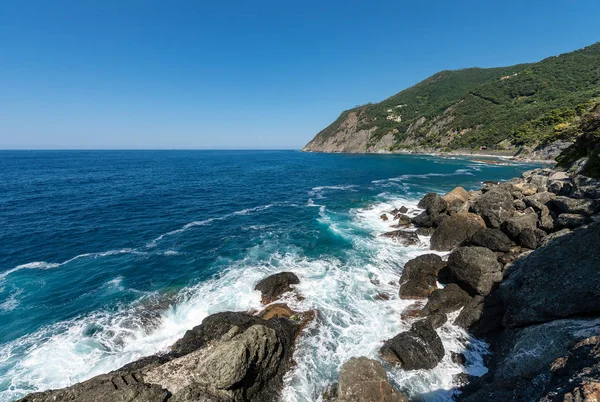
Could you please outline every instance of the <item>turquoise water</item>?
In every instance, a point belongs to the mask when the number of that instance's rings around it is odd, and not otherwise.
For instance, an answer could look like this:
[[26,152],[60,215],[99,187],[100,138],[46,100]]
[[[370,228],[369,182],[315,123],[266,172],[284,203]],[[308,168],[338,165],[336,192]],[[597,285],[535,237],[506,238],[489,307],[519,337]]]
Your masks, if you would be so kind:
[[[137,358],[162,351],[208,315],[219,311],[259,309],[260,297],[252,288],[260,278],[284,270],[296,271],[302,282],[298,288],[305,300],[288,300],[295,309],[319,309],[319,319],[301,340],[295,357],[299,365],[286,377],[285,401],[317,401],[324,387],[335,380],[341,363],[354,355],[376,356],[381,342],[409,326],[399,315],[411,302],[397,299],[398,281],[404,261],[427,250],[427,238],[420,247],[402,247],[376,235],[391,229],[378,215],[400,205],[415,207],[418,199],[428,191],[445,192],[460,184],[468,189],[478,187],[482,181],[507,179],[530,169],[531,165],[487,165],[460,158],[451,159],[421,156],[312,154],[286,151],[0,151],[0,401],[14,400],[32,391],[66,386],[118,367]],[[428,400],[447,399],[452,374],[462,371],[447,358],[435,370],[408,373],[390,369],[392,381],[410,393],[425,393]],[[440,330],[447,350],[467,350],[470,373],[482,373],[481,356],[486,347],[449,324]],[[378,293],[389,293],[391,300],[378,300]]]

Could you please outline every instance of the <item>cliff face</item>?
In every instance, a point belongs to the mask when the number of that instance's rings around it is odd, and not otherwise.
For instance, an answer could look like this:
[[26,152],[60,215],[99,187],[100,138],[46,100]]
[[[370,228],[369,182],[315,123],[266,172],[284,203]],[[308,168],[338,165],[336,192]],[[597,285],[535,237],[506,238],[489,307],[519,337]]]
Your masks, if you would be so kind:
[[474,68],[452,71],[443,71],[379,103],[365,105],[343,112],[336,121],[316,135],[302,150],[316,152],[352,152],[371,153],[405,151],[448,151],[460,149],[485,149],[536,155],[533,151],[546,148],[558,141],[567,142],[562,148],[569,145],[577,136],[568,128],[575,123],[597,103],[600,95],[600,42],[586,48],[533,63],[499,68]]

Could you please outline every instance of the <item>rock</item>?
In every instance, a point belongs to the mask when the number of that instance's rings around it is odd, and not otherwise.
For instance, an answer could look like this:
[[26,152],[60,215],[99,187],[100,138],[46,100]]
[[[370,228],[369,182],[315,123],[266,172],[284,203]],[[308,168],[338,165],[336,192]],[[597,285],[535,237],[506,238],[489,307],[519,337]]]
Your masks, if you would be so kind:
[[581,229],[554,239],[550,243],[524,258],[514,261],[511,274],[500,286],[501,295],[506,307],[504,324],[509,327],[515,327],[578,315],[600,314],[600,269],[600,247],[589,247],[600,243],[600,223],[593,223],[585,229]]
[[512,216],[515,210],[513,203],[513,197],[509,192],[500,188],[493,188],[476,199],[472,204],[471,211],[481,216],[489,227],[497,228],[507,219]]
[[457,317],[454,322],[454,324],[464,329],[468,330],[476,324],[481,318],[483,314],[484,306],[484,296],[476,295],[466,304]]
[[420,236],[431,236],[435,230],[435,228],[428,228],[421,227],[417,228],[415,233]]
[[573,343],[595,335],[600,335],[600,319],[569,319],[557,320],[542,324],[529,326],[522,329],[504,331],[499,346],[500,353],[494,372],[495,379],[506,379],[516,376],[531,378],[541,371],[548,368],[554,360],[566,354]]
[[381,215],[380,218],[381,219],[384,221],[388,221],[388,218],[387,213],[386,215],[385,213]]
[[394,388],[388,380],[386,371],[380,363],[375,360],[369,359],[365,357],[352,358],[343,365],[340,371],[337,393],[338,398],[338,402],[370,402],[374,401],[397,402],[408,402],[407,397],[399,391]]
[[567,196],[572,194],[574,189],[572,182],[569,180],[558,180],[554,181],[551,181],[548,186],[548,190],[553,193],[559,195],[563,195]]
[[551,201],[561,212],[573,214],[592,215],[600,211],[600,201],[596,200],[582,199],[575,199],[562,196],[557,196]]
[[557,218],[555,222],[555,226],[562,228],[566,228],[573,229],[583,225],[592,221],[590,217],[583,215],[578,214],[562,213]]
[[457,213],[447,218],[440,224],[431,237],[431,250],[448,251],[459,245],[464,241],[475,234],[476,232],[485,227],[485,223],[482,218],[477,215],[468,213]]
[[481,247],[459,247],[450,254],[448,260],[448,266],[453,274],[461,281],[470,287],[476,293],[485,296],[490,293],[494,285],[502,280],[502,266],[497,260],[496,256],[491,250]]
[[399,214],[394,217],[398,220],[398,222],[395,226],[394,224],[393,227],[402,227],[409,226],[411,223],[411,218],[408,216],[403,214]]
[[591,402],[600,400],[600,337],[594,336],[576,343],[567,355],[558,359],[552,363],[550,367],[551,377],[545,391],[545,395],[539,400],[542,402],[548,402],[556,400],[571,401],[589,401]]
[[522,230],[526,228],[533,230],[535,230],[537,227],[538,216],[532,212],[527,214],[517,215],[513,217],[506,220],[501,226],[502,231],[508,235],[511,239],[517,239]]
[[439,214],[432,215],[428,214],[425,210],[418,215],[412,218],[411,219],[411,223],[417,227],[431,228],[434,227],[434,223],[435,219],[439,217]]
[[539,246],[545,246],[550,243],[550,242],[556,238],[560,237],[569,233],[573,230],[570,229],[563,229],[548,235],[540,242]]
[[534,195],[522,198],[523,200],[528,207],[531,207],[538,211],[540,210],[542,205],[548,205],[556,195],[550,192],[542,192]]
[[448,205],[445,199],[438,194],[434,193],[428,193],[419,201],[418,206],[420,208],[425,209],[428,215],[440,214],[446,210]]
[[530,196],[536,194],[538,191],[538,187],[532,184],[520,183],[521,184],[516,184],[515,187],[517,187],[524,196]]
[[570,177],[566,172],[558,171],[553,173],[549,176],[549,180],[551,181],[560,180],[565,180],[570,179]]
[[410,330],[399,334],[393,338],[385,342],[380,352],[384,360],[393,363],[397,363],[405,370],[432,369],[441,361],[444,355],[445,351],[441,340],[431,323],[424,320],[414,323]]
[[427,316],[425,319],[425,321],[429,322],[434,329],[440,328],[442,326],[446,323],[448,319],[446,314],[441,313],[437,313]]
[[478,231],[470,238],[467,244],[476,246],[485,247],[493,251],[508,252],[514,244],[506,234],[498,229],[486,228]]
[[446,314],[460,309],[472,300],[467,292],[462,289],[456,283],[451,283],[444,287],[444,288],[433,291],[425,307],[420,311],[419,315],[424,317],[441,313]]
[[427,298],[433,291],[437,289],[437,275],[440,269],[447,265],[440,256],[433,254],[425,254],[417,257],[407,262],[403,269],[400,281],[400,289],[399,294],[401,299],[423,298]]
[[451,356],[451,360],[456,364],[463,366],[465,365],[466,361],[465,355],[461,353],[454,352],[450,352]]
[[462,373],[454,374],[452,377],[452,382],[455,387],[459,388],[459,389],[464,387],[470,383],[475,379],[478,377],[471,375],[467,373],[461,372]]
[[522,199],[515,199],[513,202],[513,204],[516,210],[518,211],[522,211],[526,209],[528,207]]
[[579,174],[572,177],[572,181],[573,179],[574,190],[572,194],[573,197],[577,198],[600,199],[600,180],[591,178]]
[[534,175],[529,179],[529,183],[534,186],[541,192],[546,190],[548,181],[548,177],[544,175]]
[[447,208],[450,213],[454,213],[460,210],[463,205],[469,201],[469,194],[463,187],[457,187],[442,197],[447,203]]
[[257,283],[254,289],[260,291],[262,295],[262,304],[268,304],[276,300],[284,293],[293,290],[291,286],[292,285],[301,283],[299,279],[293,272],[280,272],[264,279]]
[[532,250],[537,248],[538,244],[538,239],[535,231],[529,228],[524,228],[519,234],[518,238],[518,242],[521,246]]
[[397,230],[389,232],[382,234],[383,238],[384,237],[390,238],[404,246],[412,246],[419,245],[420,241],[417,234],[415,232],[411,232],[402,230]]
[[399,208],[396,208],[389,212],[394,216],[394,217],[399,214],[405,214],[408,212],[408,208],[406,206],[402,206],[398,209]]
[[552,231],[554,228],[554,219],[549,215],[543,215],[540,217],[539,226],[540,228],[545,230],[548,231]]

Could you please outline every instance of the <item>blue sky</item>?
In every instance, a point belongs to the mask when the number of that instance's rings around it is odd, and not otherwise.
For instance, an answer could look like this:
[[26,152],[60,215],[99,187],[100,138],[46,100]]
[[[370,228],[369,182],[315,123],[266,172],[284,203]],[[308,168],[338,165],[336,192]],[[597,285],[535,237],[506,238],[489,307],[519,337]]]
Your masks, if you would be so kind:
[[600,0],[459,1],[290,1],[189,1],[113,0],[31,1],[0,1],[0,148],[135,148],[300,148],[344,110],[359,104],[383,99],[441,70],[475,66],[488,67],[533,61],[580,48],[600,40]]

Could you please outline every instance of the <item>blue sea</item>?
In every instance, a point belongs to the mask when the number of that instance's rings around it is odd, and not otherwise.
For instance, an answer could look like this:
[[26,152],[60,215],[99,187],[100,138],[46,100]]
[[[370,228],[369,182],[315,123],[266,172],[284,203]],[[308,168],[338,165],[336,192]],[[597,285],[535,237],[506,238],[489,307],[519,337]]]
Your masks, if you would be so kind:
[[[12,401],[34,391],[62,387],[117,368],[143,356],[167,350],[170,345],[209,314],[229,310],[240,311],[260,309],[260,294],[252,289],[259,279],[280,271],[294,271],[302,280],[297,290],[305,299],[288,298],[289,305],[300,310],[317,309],[320,317],[301,338],[295,356],[297,365],[285,378],[284,401],[316,401],[326,386],[336,381],[341,364],[353,356],[376,356],[381,343],[411,325],[399,316],[412,302],[398,299],[398,282],[404,262],[427,251],[427,237],[421,246],[403,247],[379,235],[392,228],[378,216],[403,204],[413,209],[425,192],[446,192],[459,185],[469,189],[480,187],[482,180],[507,180],[533,167],[525,164],[490,165],[463,158],[442,158],[430,156],[314,154],[290,151],[0,151],[0,401]],[[390,369],[390,379],[410,394],[424,393],[426,401],[447,399],[453,375],[465,370],[446,357],[435,370],[406,372]],[[487,346],[448,323],[440,331],[447,351],[465,351],[468,360],[467,371],[474,375],[486,372],[481,360]]]

